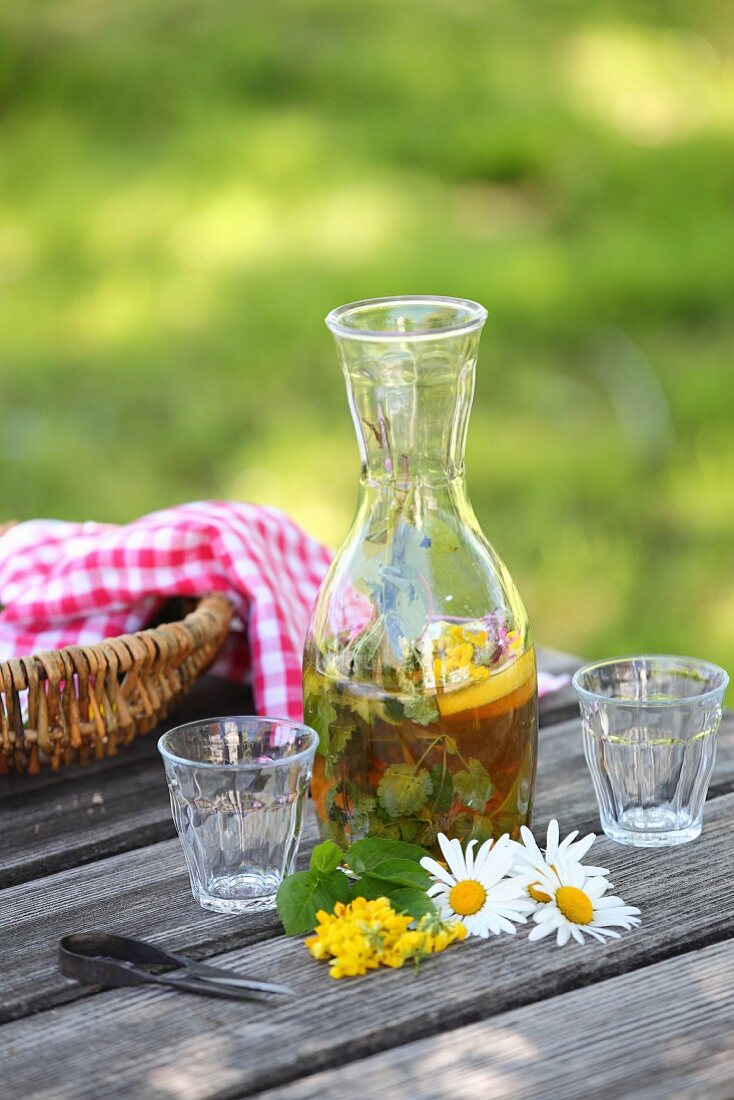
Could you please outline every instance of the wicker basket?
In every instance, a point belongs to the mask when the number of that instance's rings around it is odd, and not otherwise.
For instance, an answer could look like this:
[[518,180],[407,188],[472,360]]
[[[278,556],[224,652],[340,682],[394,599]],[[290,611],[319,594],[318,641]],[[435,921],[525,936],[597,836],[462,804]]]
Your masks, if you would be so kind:
[[218,653],[226,637],[233,611],[230,601],[220,593],[203,596],[194,609],[182,619],[89,646],[73,646],[0,663],[0,774],[17,773],[38,774],[45,766],[52,769],[115,755],[119,747],[154,728]]

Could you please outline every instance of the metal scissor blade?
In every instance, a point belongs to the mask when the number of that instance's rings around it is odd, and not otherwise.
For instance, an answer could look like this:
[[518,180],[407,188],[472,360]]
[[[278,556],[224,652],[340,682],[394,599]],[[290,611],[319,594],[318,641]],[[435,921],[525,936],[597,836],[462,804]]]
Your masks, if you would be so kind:
[[257,995],[258,991],[233,986],[223,983],[197,977],[190,973],[178,977],[170,975],[161,975],[155,976],[151,979],[155,984],[192,993],[233,1000],[262,1002]]
[[200,963],[190,960],[186,960],[185,966],[192,977],[224,986],[246,990],[291,996],[295,996],[295,991],[286,986],[275,983],[270,983],[244,977],[234,972]]

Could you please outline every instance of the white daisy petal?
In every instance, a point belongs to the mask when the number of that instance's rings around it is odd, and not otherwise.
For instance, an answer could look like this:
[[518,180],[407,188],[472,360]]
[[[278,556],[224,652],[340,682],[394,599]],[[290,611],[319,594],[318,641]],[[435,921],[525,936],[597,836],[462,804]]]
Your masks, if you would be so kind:
[[513,935],[517,934],[517,928],[506,917],[498,916],[497,921],[500,930]]
[[[592,846],[596,838],[595,833],[591,833],[580,840],[568,846],[568,850],[566,854],[578,862],[580,862]],[[577,835],[577,831],[567,837],[566,840]]]
[[487,923],[482,921],[477,916],[465,917],[463,921],[466,927],[468,935],[473,936],[478,936],[484,939],[488,937],[489,931]]
[[457,880],[459,880],[466,877],[466,866],[460,841],[456,839],[449,840],[444,834],[439,834],[438,838],[445,861],[452,876]]
[[527,923],[527,916],[513,909],[497,908],[494,910],[498,917],[514,921],[521,924]]
[[525,850],[524,845],[517,841],[512,839],[508,841],[509,846],[513,853],[514,857],[521,857]]
[[621,938],[620,933],[610,928],[600,928],[589,926],[585,930],[591,935],[597,936],[603,943],[603,937],[616,938]]
[[441,882],[432,885],[426,890],[427,896],[433,898],[437,898],[439,897],[447,899],[450,892],[449,888]]
[[514,858],[512,851],[507,844],[502,842],[502,838],[494,844],[494,845],[486,857],[482,869],[482,880],[498,883],[509,871],[513,864]]
[[528,936],[528,941],[537,941],[544,938],[549,935],[555,930],[555,926],[548,924],[544,925],[536,925],[530,932]]
[[578,834],[578,830],[574,830],[566,836],[562,842],[558,845],[556,855],[559,856],[567,855],[569,849],[573,846],[573,842]]
[[474,859],[473,848],[477,843],[477,839],[472,839],[467,844],[465,850],[465,864],[467,877],[472,877],[474,868]]
[[593,877],[585,883],[584,889],[589,896],[596,901],[605,900],[601,897],[610,885],[603,877]]
[[497,901],[516,900],[526,900],[525,886],[516,879],[502,879],[492,887],[492,898]]
[[622,898],[615,895],[600,898],[595,908],[601,910],[617,909],[621,908],[634,915],[638,915],[641,911],[636,907],[626,905]]
[[479,876],[483,875],[485,864],[493,846],[493,840],[489,839],[481,845],[474,858],[474,872],[475,876]]
[[439,832],[437,838],[442,854],[444,858],[444,862],[449,863],[449,856],[451,852],[451,840],[444,834]]
[[556,941],[558,946],[565,946],[571,937],[571,925],[567,922],[558,926]]
[[564,865],[563,871],[559,870],[559,878],[565,878],[569,885],[582,890],[586,880],[586,875],[582,866],[574,862],[570,862]]
[[547,831],[546,852],[545,854],[547,863],[554,863],[558,854],[559,834],[559,825],[557,819],[552,819],[549,823]]
[[516,858],[523,858],[534,866],[544,864],[545,860],[529,828],[523,825],[520,830],[525,850],[525,854],[516,852]]
[[610,910],[596,914],[593,923],[594,927],[603,928],[614,926],[622,927],[630,929],[640,923],[640,918],[635,916],[620,914],[614,910]]
[[603,943],[605,942],[604,937],[602,934],[591,926],[585,926],[584,931],[587,935],[595,941]]
[[455,881],[449,873],[435,860],[430,857],[423,857],[420,861],[420,865],[431,875],[450,887],[454,885]]
[[606,868],[588,865],[584,865],[584,870],[588,876],[607,876],[610,871]]

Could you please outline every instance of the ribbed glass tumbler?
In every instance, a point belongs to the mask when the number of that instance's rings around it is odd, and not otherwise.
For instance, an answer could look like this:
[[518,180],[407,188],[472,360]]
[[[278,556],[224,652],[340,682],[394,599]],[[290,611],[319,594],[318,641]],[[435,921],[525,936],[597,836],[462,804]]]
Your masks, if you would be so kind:
[[182,844],[194,896],[203,908],[222,913],[239,913],[273,909],[281,880],[294,869],[318,736],[311,728],[284,720],[255,717],[234,717],[194,722],[169,731],[161,737],[157,745],[164,760],[174,822]]
[[623,844],[646,847],[682,844],[696,838],[701,832],[705,799],[715,759],[717,734],[728,677],[723,669],[703,661],[671,656],[642,656],[597,662],[580,669],[572,680],[580,701],[585,755],[597,795],[602,828],[608,837]]

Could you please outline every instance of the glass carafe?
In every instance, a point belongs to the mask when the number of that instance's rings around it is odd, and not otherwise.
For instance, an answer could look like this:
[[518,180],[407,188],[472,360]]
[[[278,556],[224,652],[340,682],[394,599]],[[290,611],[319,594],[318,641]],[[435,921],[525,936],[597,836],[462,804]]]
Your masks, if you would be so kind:
[[531,814],[537,755],[537,683],[535,654],[525,609],[509,573],[481,532],[467,494],[464,465],[465,438],[473,396],[477,350],[486,310],[477,303],[458,299],[420,296],[363,301],[335,309],[327,318],[343,368],[362,461],[357,510],[352,526],[324,581],[313,612],[305,646],[303,680],[305,721],[321,735],[311,786],[323,835],[342,845],[370,834],[435,848],[437,833],[479,841],[508,832],[515,838]]

